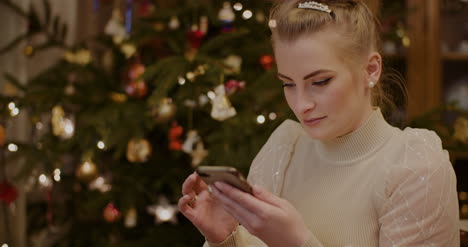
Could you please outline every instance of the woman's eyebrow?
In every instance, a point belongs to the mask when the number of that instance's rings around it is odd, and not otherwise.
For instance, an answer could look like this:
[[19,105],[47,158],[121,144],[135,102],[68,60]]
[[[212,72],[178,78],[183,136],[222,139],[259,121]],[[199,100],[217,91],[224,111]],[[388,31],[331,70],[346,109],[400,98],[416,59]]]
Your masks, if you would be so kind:
[[[305,76],[304,76],[303,80],[306,80],[319,74],[327,72],[332,72],[329,70],[321,69],[310,73]],[[280,73],[277,73],[277,76],[280,77],[284,78],[285,79],[289,80],[293,81],[291,80],[294,80],[289,77]]]

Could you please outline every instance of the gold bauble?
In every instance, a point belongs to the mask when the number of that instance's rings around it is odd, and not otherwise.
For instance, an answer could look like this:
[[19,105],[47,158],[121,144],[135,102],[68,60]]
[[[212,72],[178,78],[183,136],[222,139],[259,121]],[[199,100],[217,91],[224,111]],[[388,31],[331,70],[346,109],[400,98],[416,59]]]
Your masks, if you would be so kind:
[[153,110],[153,115],[157,123],[164,123],[170,120],[175,116],[176,110],[176,106],[172,101],[172,99],[168,98],[164,98]]
[[113,91],[110,95],[111,99],[115,102],[118,103],[122,103],[126,102],[127,98],[127,95],[122,93],[114,92]]
[[35,51],[34,47],[30,45],[29,45],[24,48],[24,52],[25,56],[30,57],[34,55]]
[[78,177],[78,179],[84,182],[89,182],[96,178],[98,173],[98,171],[97,166],[90,160],[88,160],[84,162],[77,168],[76,172],[76,176]]
[[137,210],[134,208],[132,208],[128,210],[125,216],[125,220],[124,223],[125,227],[130,228],[134,228],[137,224]]
[[468,219],[468,205],[466,204],[462,205],[462,206],[460,210],[460,218],[466,219],[467,217]]
[[151,154],[152,149],[150,143],[145,139],[133,139],[128,143],[127,148],[127,160],[134,163],[142,163],[147,161]]

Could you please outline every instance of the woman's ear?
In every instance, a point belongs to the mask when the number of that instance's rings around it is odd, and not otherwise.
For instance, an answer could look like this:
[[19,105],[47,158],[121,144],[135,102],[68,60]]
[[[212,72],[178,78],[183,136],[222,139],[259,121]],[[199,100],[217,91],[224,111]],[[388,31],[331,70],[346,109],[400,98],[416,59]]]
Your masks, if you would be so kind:
[[374,84],[378,82],[380,78],[382,71],[382,59],[381,55],[377,52],[373,52],[369,55],[368,59],[367,68],[366,66],[366,71],[368,82],[373,82]]

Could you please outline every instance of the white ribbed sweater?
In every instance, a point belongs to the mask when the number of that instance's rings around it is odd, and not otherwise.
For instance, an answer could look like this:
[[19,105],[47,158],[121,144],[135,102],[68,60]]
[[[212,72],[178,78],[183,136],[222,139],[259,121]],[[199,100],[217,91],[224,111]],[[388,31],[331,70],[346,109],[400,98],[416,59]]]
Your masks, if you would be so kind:
[[[459,246],[458,205],[456,190],[456,178],[447,153],[442,147],[439,137],[432,131],[408,128],[402,131],[389,125],[384,119],[379,109],[376,109],[365,123],[354,132],[329,142],[323,142],[309,138],[299,123],[288,120],[277,128],[252,163],[248,178],[250,183],[260,185],[292,203],[301,214],[313,235],[302,247],[359,247],[396,246],[400,247],[413,246]],[[203,246],[220,247],[262,247],[267,246],[240,225],[231,236],[220,244],[207,243]]]

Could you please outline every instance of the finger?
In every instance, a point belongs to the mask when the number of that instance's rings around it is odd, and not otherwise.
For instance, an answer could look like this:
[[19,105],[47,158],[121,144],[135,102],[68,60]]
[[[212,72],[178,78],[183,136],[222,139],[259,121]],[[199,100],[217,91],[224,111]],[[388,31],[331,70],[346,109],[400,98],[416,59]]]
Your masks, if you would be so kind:
[[200,187],[200,185],[198,185],[200,178],[194,173],[187,178],[183,184],[182,189],[182,194],[185,195],[190,195],[195,196],[195,195],[200,193],[201,190],[197,187]]
[[283,203],[282,204],[282,199],[265,189],[257,185],[255,185],[252,187],[253,191],[253,195],[258,199],[269,204],[273,205],[277,207],[282,207]]
[[200,177],[196,172],[193,174],[195,177],[195,184],[196,184],[195,188],[195,192],[198,194],[205,190],[207,190],[208,186]]
[[187,204],[195,197],[193,197],[189,195],[185,195],[179,199],[178,206],[179,209],[187,218],[191,220],[193,217],[194,213],[194,209]]
[[225,183],[220,182],[216,182],[215,187],[225,196],[236,203],[236,204],[240,205],[249,211],[257,215],[263,214],[265,212],[272,209],[270,204],[264,202],[258,199],[251,195],[229,185]]
[[184,182],[182,186],[182,193],[183,195],[187,195],[191,193],[193,190],[194,179],[195,180],[194,174],[189,175],[187,178]]
[[240,223],[243,225],[248,225],[249,221],[253,220],[256,216],[256,215],[244,208],[239,204],[234,201],[222,193],[217,187],[213,186],[212,187],[212,193],[215,198],[220,202],[222,207],[230,214]]

